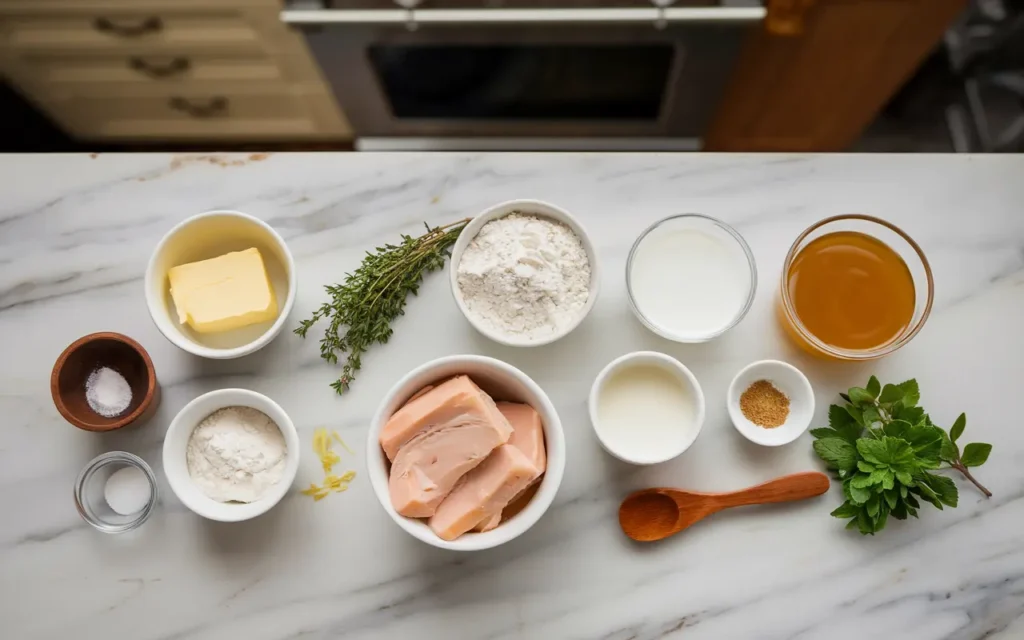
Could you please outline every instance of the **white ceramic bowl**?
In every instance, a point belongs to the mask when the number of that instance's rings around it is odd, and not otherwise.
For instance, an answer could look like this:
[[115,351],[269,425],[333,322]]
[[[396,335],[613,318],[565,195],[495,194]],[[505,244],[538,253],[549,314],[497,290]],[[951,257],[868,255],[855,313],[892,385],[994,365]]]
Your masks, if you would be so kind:
[[[430,361],[413,370],[396,383],[384,397],[371,423],[366,444],[366,454],[368,473],[375,495],[386,512],[401,528],[419,540],[440,548],[463,551],[474,551],[498,546],[521,535],[536,523],[552,503],[563,476],[566,456],[564,435],[559,417],[552,403],[542,389],[524,373],[508,364],[492,358],[474,355],[454,355]],[[536,493],[523,510],[491,531],[467,533],[452,541],[446,541],[437,536],[423,520],[405,517],[397,513],[392,505],[388,489],[389,462],[379,443],[380,432],[390,417],[413,395],[427,385],[447,379],[458,374],[465,374],[497,400],[521,402],[532,406],[541,416],[547,448],[547,468]]]
[[[171,342],[187,352],[203,357],[218,359],[236,358],[253,353],[272,341],[281,331],[294,304],[297,286],[294,260],[283,239],[266,223],[250,215],[235,211],[210,211],[188,218],[169,231],[157,246],[148,263],[145,280],[146,299],[149,312],[159,330]],[[280,309],[275,320],[221,333],[201,334],[180,323],[169,291],[168,272],[174,266],[216,257],[229,252],[256,247],[262,255]]]
[[[473,218],[460,235],[452,249],[449,272],[452,292],[458,308],[477,331],[494,341],[509,346],[539,346],[552,343],[568,334],[580,324],[593,307],[599,294],[600,282],[600,267],[595,248],[583,226],[568,212],[555,205],[538,200],[520,199],[501,203],[493,206]],[[476,320],[469,312],[458,283],[458,264],[465,249],[486,223],[508,215],[514,212],[535,215],[566,224],[579,238],[588,258],[591,272],[588,299],[576,318],[559,332],[539,339],[526,339],[500,333]]]
[[[813,390],[806,376],[795,367],[785,362],[773,360],[764,360],[752,363],[743,369],[735,376],[730,385],[727,398],[729,415],[735,428],[745,437],[755,443],[766,446],[779,446],[792,442],[805,432],[810,424],[815,411],[815,402]],[[744,416],[740,407],[740,397],[749,386],[759,380],[767,380],[790,399],[790,411],[784,424],[774,428],[764,428],[753,423]]]
[[[705,399],[701,386],[690,370],[677,360],[663,353],[648,351],[640,351],[626,354],[610,362],[597,376],[591,388],[588,401],[589,414],[592,426],[601,445],[608,453],[625,462],[641,465],[656,464],[670,460],[680,455],[690,447],[699,435],[705,419]],[[638,455],[625,452],[603,432],[598,409],[598,402],[604,386],[609,376],[628,367],[638,365],[654,365],[660,367],[675,376],[693,397],[695,416],[691,433],[676,443],[672,443],[655,453],[648,455]]]
[[[301,447],[297,431],[290,418],[278,404],[266,396],[253,391],[242,389],[222,389],[204,394],[189,402],[175,417],[170,424],[165,436],[163,448],[163,469],[172,491],[184,505],[199,515],[212,520],[227,522],[235,522],[251,519],[268,511],[284,497],[293,483],[298,469]],[[222,503],[208,497],[194,484],[189,475],[186,460],[186,450],[188,441],[195,428],[202,420],[215,411],[230,406],[244,406],[256,409],[266,414],[278,425],[284,437],[287,448],[287,461],[283,478],[262,499],[251,503]]]

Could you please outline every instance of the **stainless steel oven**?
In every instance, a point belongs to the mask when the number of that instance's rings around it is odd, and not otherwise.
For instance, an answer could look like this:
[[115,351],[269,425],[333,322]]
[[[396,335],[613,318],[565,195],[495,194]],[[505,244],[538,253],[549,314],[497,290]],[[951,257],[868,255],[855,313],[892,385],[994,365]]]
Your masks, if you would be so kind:
[[511,0],[474,8],[472,0],[421,3],[417,0],[399,0],[406,8],[385,1],[292,3],[282,14],[283,21],[301,29],[363,148],[416,148],[495,147],[504,148],[529,147],[695,148],[717,104],[743,40],[765,16],[761,6],[656,6],[643,0],[627,0],[628,6],[594,6],[593,2],[562,0],[561,4]]

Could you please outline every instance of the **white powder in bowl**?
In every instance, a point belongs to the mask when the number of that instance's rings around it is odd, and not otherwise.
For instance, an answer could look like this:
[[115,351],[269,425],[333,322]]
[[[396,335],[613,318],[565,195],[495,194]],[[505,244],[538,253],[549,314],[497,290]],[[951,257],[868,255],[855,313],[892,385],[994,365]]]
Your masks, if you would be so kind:
[[469,314],[480,323],[497,333],[525,339],[541,339],[560,332],[579,317],[588,300],[591,269],[587,254],[579,238],[568,225],[542,217],[515,212],[509,215],[486,223],[464,250],[457,268],[457,282]]
[[186,450],[186,460],[190,478],[207,497],[220,502],[256,502],[283,478],[287,457],[287,446],[280,428],[271,418],[259,410],[242,406],[230,406],[215,411],[198,424],[190,436]]

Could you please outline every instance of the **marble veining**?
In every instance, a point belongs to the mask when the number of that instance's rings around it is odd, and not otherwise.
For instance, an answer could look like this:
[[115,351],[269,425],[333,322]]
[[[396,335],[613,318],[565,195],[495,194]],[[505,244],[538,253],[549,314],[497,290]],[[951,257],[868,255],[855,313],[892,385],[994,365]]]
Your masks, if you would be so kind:
[[[1024,638],[1024,431],[1015,402],[1024,383],[1024,156],[577,154],[0,155],[0,416],[0,638],[26,638],[345,638],[858,639],[959,640]],[[81,467],[100,451],[123,449],[143,456],[161,476],[160,447],[169,419],[190,399],[210,389],[239,385],[271,395],[291,414],[306,444],[317,426],[331,426],[360,452],[367,422],[383,392],[404,372],[429,359],[458,351],[493,355],[522,368],[547,390],[564,420],[568,452],[565,478],[553,507],[531,531],[503,548],[460,555],[431,548],[401,532],[375,503],[360,456],[343,458],[359,474],[349,492],[315,503],[296,492],[321,474],[311,451],[305,451],[295,488],[274,510],[254,522],[230,525],[204,521],[179,505],[162,478],[159,510],[140,531],[112,538],[89,529],[75,513],[70,486]],[[545,198],[579,215],[597,245],[606,277],[593,315],[567,338],[544,349],[524,350],[498,346],[476,335],[457,312],[441,273],[429,278],[389,344],[370,353],[349,395],[338,398],[328,386],[334,372],[318,358],[317,343],[286,333],[256,355],[228,362],[198,360],[169,345],[149,319],[141,288],[145,264],[158,239],[175,223],[198,211],[230,207],[260,216],[283,234],[297,258],[300,288],[292,325],[322,301],[322,288],[356,266],[365,250],[422,228],[468,216],[507,198]],[[875,373],[884,380],[919,379],[925,405],[935,420],[948,425],[961,410],[968,413],[967,439],[993,442],[995,452],[978,476],[996,494],[988,501],[963,481],[958,510],[922,510],[922,520],[891,525],[874,539],[846,532],[828,513],[839,501],[838,488],[814,502],[722,512],[662,545],[636,546],[624,539],[615,522],[617,503],[629,490],[659,484],[711,491],[734,489],[817,465],[808,436],[780,449],[762,449],[743,440],[729,424],[724,399],[730,377],[748,362],[767,357],[789,360],[806,372],[815,388],[820,423],[837,392]],[[813,361],[792,349],[775,325],[771,307],[785,250],[800,231],[823,216],[852,211],[872,213],[900,225],[922,245],[936,274],[936,305],[925,329],[907,348],[880,362],[847,366]],[[677,345],[656,337],[634,321],[626,305],[623,270],[628,247],[643,228],[660,217],[689,210],[721,217],[744,234],[757,259],[760,287],[752,311],[736,329],[708,345]],[[604,455],[591,431],[584,401],[594,375],[614,356],[643,347],[681,358],[701,380],[708,401],[707,422],[695,446],[675,461],[640,470]],[[104,435],[86,434],[63,422],[50,401],[47,379],[55,357],[74,338],[98,330],[121,331],[139,340],[152,355],[165,394],[157,417],[139,429]]]

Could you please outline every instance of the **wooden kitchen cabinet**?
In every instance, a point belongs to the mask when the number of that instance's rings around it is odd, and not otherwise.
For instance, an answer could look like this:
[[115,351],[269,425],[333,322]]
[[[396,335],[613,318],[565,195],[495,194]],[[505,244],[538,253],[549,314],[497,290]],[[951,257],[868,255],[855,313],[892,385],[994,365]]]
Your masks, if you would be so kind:
[[21,92],[70,133],[83,140],[110,141],[154,141],[247,142],[350,139],[352,132],[300,37],[279,21],[280,0],[0,0],[0,73],[15,83]]
[[768,0],[768,17],[763,27],[751,35],[742,51],[705,138],[705,151],[842,151],[850,146],[938,43],[951,22],[964,8],[967,0]]

